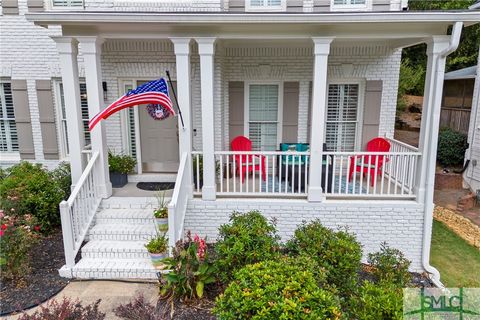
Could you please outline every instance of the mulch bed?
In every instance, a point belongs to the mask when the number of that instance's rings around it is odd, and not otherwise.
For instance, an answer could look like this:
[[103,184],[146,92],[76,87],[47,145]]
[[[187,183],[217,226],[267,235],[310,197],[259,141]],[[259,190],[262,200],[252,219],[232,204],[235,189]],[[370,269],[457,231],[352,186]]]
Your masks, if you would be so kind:
[[28,309],[46,300],[57,293],[69,283],[69,280],[59,276],[58,269],[65,264],[62,234],[60,230],[48,236],[39,240],[32,248],[29,259],[31,268],[30,273],[24,275],[22,279],[11,281],[1,278],[0,303],[0,309],[1,315],[8,314],[17,311]]

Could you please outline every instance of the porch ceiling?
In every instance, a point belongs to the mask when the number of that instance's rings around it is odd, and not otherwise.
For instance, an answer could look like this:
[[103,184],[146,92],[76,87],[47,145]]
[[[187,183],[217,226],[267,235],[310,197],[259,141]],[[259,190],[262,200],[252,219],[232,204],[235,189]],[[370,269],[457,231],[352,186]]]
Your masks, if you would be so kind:
[[463,21],[466,26],[480,22],[480,13],[469,11],[467,12],[390,12],[354,13],[292,14],[269,14],[261,13],[257,14],[207,13],[165,13],[87,12],[57,12],[31,13],[27,14],[27,19],[38,25],[62,25],[64,35],[98,35],[108,38],[167,38],[173,36],[215,36],[222,39],[297,39],[302,38],[307,39],[313,36],[335,36],[337,40],[388,39],[422,38],[434,35],[445,35],[448,26],[457,21]]

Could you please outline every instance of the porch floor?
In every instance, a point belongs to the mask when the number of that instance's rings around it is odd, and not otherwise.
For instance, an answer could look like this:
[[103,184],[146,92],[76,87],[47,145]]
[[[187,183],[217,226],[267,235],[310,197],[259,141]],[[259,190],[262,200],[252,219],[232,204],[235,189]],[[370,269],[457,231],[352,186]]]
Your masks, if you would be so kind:
[[[120,188],[113,188],[112,191],[112,196],[117,197],[154,197],[156,192],[152,191],[144,190],[137,188],[137,183],[139,182],[128,182],[124,187]],[[165,196],[169,198],[171,197],[173,193],[173,189],[169,190],[165,190]]]

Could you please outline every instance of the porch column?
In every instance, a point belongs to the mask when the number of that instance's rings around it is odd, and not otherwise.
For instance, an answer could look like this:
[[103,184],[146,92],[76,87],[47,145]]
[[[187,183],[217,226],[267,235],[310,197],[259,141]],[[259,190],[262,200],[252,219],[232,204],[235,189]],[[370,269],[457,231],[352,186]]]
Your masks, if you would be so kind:
[[[87,89],[88,111],[90,119],[104,109],[103,89],[102,84],[101,57],[101,46],[104,40],[98,37],[93,36],[91,37],[76,37],[80,43],[84,60],[86,84]],[[90,134],[91,138],[91,148],[92,152],[99,152],[99,157],[95,169],[95,176],[97,184],[97,192],[103,198],[109,198],[112,194],[112,186],[109,175],[108,154],[108,149],[106,141],[106,130],[105,123],[99,122],[95,128]]]
[[201,38],[196,38],[198,45],[198,49],[200,57],[201,85],[201,100],[202,122],[202,134],[203,156],[203,180],[204,184],[202,190],[202,196],[203,200],[216,200],[215,161],[214,150],[215,146],[214,135],[214,112],[213,89],[214,67],[214,60],[215,42],[216,38],[210,37]]
[[325,197],[321,185],[322,163],[322,156],[325,127],[325,117],[327,93],[327,83],[328,57],[330,49],[330,45],[333,40],[331,37],[312,37],[314,44],[314,66],[312,96],[312,111],[310,115],[311,119],[310,158],[309,189],[308,187],[308,201],[313,202],[319,202],[323,201]]
[[417,180],[417,198],[419,202],[426,203],[433,202],[433,188],[436,164],[436,158],[442,95],[444,78],[445,64],[446,58],[439,55],[449,44],[450,36],[435,36],[427,44],[427,66],[424,91],[423,106],[419,144],[419,150],[421,153],[421,160],[419,164]]
[[66,113],[67,129],[68,143],[70,163],[71,167],[72,187],[77,183],[83,171],[82,151],[85,143],[81,111],[80,91],[79,84],[78,64],[77,60],[78,50],[78,41],[71,37],[54,37],[53,39],[56,43],[59,56]]
[[174,50],[176,57],[176,68],[177,92],[178,103],[181,109],[185,127],[182,129],[181,119],[178,116],[179,140],[179,147],[180,159],[182,158],[182,154],[187,153],[188,155],[188,160],[185,167],[186,175],[189,197],[193,196],[192,182],[193,176],[191,156],[192,146],[192,132],[191,109],[190,68],[190,46],[191,38],[170,38],[174,45]]

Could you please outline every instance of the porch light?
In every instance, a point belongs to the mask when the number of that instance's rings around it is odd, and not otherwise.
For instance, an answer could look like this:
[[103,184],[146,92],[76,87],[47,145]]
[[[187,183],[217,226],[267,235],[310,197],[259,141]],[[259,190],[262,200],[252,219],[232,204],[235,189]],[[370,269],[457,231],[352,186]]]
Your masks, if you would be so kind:
[[107,99],[107,82],[105,81],[102,82],[103,94],[103,98],[105,102]]

